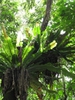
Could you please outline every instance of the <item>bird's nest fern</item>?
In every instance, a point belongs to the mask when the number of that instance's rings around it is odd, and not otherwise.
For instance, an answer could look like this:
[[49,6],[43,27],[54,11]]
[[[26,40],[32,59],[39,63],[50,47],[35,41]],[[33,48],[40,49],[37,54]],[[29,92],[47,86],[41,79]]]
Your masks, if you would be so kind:
[[[73,58],[74,60],[75,49],[74,44],[72,40],[72,35],[66,32],[65,33],[64,35],[60,35],[60,30],[51,32],[50,30],[49,34],[47,30],[46,30],[41,34],[40,28],[39,27],[35,27],[33,30],[34,38],[31,36],[32,37],[28,39],[30,40],[26,40],[22,41],[24,45],[16,47],[16,45],[14,45],[11,38],[7,35],[4,27],[2,27],[3,29],[4,36],[4,40],[2,41],[2,45],[0,48],[0,78],[2,78],[2,83],[4,99],[2,100],[4,100],[7,98],[11,99],[10,95],[12,96],[13,100],[18,100],[19,97],[20,99],[21,100],[26,100],[27,95],[27,91],[29,87],[33,88],[36,91],[39,98],[39,100],[42,100],[43,97],[42,92],[41,90],[43,89],[48,91],[50,93],[57,93],[54,91],[48,90],[43,83],[38,80],[42,77],[44,80],[42,81],[46,84],[48,84],[52,85],[54,80],[58,78],[57,75],[57,74],[61,74],[61,70],[64,75],[74,78],[74,74],[65,69],[66,68],[60,67],[62,65],[60,59],[64,58],[66,62],[67,61],[71,63],[69,64],[74,63]],[[30,37],[31,33],[29,36]],[[29,34],[28,32],[27,34]]]

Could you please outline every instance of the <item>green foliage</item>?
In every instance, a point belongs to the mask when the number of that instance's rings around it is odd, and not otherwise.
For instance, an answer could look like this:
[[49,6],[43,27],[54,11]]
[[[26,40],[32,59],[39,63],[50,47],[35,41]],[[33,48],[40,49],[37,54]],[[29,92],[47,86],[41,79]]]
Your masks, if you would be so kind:
[[[0,5],[0,23],[4,22],[2,23],[4,23],[8,33],[8,34],[12,33],[10,34],[15,33],[16,30],[17,32],[17,27],[19,26],[19,22],[18,21],[15,17],[15,16],[18,11],[18,3],[17,2],[13,2],[9,0],[2,0],[1,4]],[[1,26],[0,25],[0,27],[1,27]]]
[[35,2],[35,0],[31,1],[32,0],[26,0],[28,1],[23,2],[24,8],[25,9],[28,11],[30,9],[34,6]]
[[[0,78],[2,78],[2,75],[9,67],[12,71],[13,67],[14,69],[22,67],[24,72],[25,68],[28,71],[24,77],[26,77],[26,81],[24,78],[23,78],[28,86],[28,95],[29,95],[27,99],[30,100],[37,100],[42,98],[42,94],[44,94],[43,99],[46,100],[50,99],[51,100],[59,100],[57,99],[66,100],[67,97],[70,100],[72,100],[75,93],[75,67],[75,42],[74,38],[75,34],[74,29],[75,31],[75,18],[74,14],[75,8],[74,9],[75,3],[75,1],[65,0],[63,0],[55,1],[52,6],[51,17],[50,21],[47,27],[44,32],[41,32],[40,28],[41,20],[42,19],[45,8],[44,8],[46,3],[42,1],[42,5],[37,5],[34,1],[36,0],[30,1],[32,0],[27,0],[25,3],[24,1],[22,5],[26,11],[26,15],[27,13],[28,11],[35,6],[35,13],[33,14],[28,13],[29,15],[26,16],[28,23],[29,23],[28,26],[31,26],[29,29],[25,30],[26,39],[22,41],[19,42],[23,43],[17,47],[16,45],[16,41],[15,43],[13,42],[17,40],[12,38],[10,38],[14,36],[13,33],[11,37],[9,37],[11,34],[11,33],[16,31],[17,24],[18,24],[15,19],[15,15],[17,12],[17,3],[13,2],[9,2],[11,1],[9,0],[6,1],[2,1],[0,5],[1,7],[1,20],[0,22],[4,22],[6,27],[7,33],[3,32],[2,31],[3,35],[1,35],[2,39],[1,37],[0,56]],[[49,78],[49,84],[46,83],[46,77]],[[49,76],[46,75],[45,71],[49,71]],[[23,82],[19,84],[24,86]],[[32,30],[30,31],[28,30],[32,27]],[[64,34],[61,34],[63,30]],[[28,76],[29,78],[29,80],[27,80]],[[68,78],[71,80],[66,80]],[[26,85],[25,88],[26,90]],[[1,91],[1,87],[0,89]],[[37,92],[37,96],[36,94]]]
[[[74,18],[75,18],[74,13],[75,7],[74,9],[75,3],[75,1],[65,0],[66,1],[62,0],[64,1],[58,0],[60,1],[56,1],[53,6],[52,13],[52,19],[53,23],[54,23],[52,27],[54,28],[58,28],[62,30],[66,31],[70,33],[72,31],[74,31],[75,27],[74,28],[75,24],[74,26],[75,21]],[[60,6],[59,7],[59,5],[60,5]]]

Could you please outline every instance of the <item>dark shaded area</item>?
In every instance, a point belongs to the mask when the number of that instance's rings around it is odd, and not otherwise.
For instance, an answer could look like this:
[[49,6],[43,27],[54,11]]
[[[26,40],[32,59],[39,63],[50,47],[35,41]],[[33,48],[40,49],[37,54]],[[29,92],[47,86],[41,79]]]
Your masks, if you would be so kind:
[[27,72],[25,69],[18,68],[15,68],[11,69],[7,69],[3,75],[2,81],[2,85],[1,83],[3,90],[3,98],[4,96],[3,100],[18,100],[17,96],[18,97],[21,99],[19,100],[26,100],[27,96],[27,87],[25,83],[29,80],[26,79],[28,79]]
[[[49,63],[56,64],[58,60],[59,55],[54,51],[52,50],[47,51],[49,52],[42,53],[42,55],[33,63],[37,63],[37,62],[41,64],[45,64]],[[53,83],[53,79],[57,73],[49,71],[47,68],[46,70],[42,72],[44,75],[44,77],[46,84],[50,84],[48,83],[52,84]],[[37,73],[39,73],[38,71]]]
[[3,96],[4,98],[1,100],[18,100],[15,95],[15,91],[13,90],[10,91]]

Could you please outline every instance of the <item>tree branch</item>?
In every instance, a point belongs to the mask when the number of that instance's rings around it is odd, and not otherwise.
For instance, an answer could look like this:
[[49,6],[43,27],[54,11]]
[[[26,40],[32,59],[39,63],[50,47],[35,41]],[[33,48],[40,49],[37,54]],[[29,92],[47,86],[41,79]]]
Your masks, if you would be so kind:
[[45,30],[47,26],[50,16],[51,7],[52,3],[53,0],[47,0],[46,8],[46,12],[44,17],[43,20],[41,27],[41,32]]

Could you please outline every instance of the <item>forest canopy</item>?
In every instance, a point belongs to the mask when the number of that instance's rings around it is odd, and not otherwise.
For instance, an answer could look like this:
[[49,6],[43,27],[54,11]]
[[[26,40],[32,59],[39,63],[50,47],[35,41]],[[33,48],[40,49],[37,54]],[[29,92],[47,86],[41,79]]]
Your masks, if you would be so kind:
[[73,0],[0,0],[0,99],[3,100],[74,100],[75,98],[75,47],[75,38],[74,40],[75,32],[75,1]]

